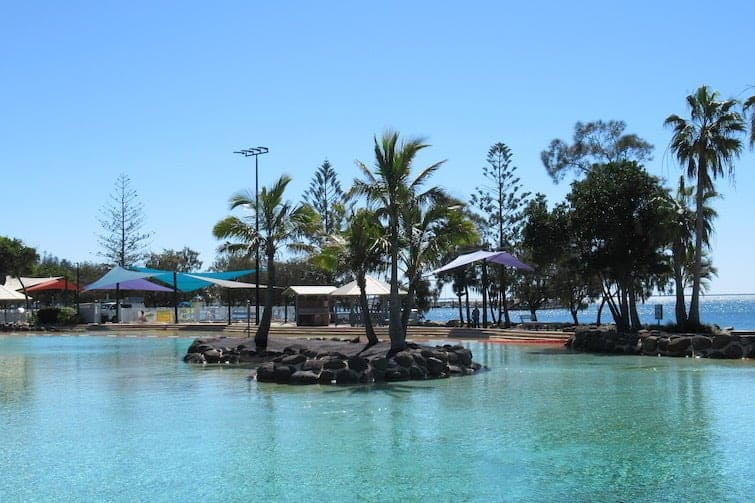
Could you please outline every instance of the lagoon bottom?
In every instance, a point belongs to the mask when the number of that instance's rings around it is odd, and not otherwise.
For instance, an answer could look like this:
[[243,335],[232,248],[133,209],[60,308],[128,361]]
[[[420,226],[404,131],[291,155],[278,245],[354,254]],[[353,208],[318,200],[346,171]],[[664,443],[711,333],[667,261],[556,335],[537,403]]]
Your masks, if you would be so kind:
[[0,501],[173,501],[542,501],[751,501],[755,490],[755,436],[751,435],[755,406],[755,362],[573,354],[557,346],[527,346],[464,341],[478,361],[490,369],[477,375],[442,380],[348,387],[322,386],[296,387],[248,381],[249,369],[184,364],[181,360],[192,339],[180,337],[120,337],[71,335],[67,336],[0,336]]

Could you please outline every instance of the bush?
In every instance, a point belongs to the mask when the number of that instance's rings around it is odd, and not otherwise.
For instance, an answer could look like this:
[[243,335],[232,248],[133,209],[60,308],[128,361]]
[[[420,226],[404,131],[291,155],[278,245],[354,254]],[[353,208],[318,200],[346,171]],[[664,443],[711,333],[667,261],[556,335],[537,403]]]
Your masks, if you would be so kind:
[[61,325],[72,326],[81,323],[81,319],[79,315],[74,308],[68,307],[64,307],[59,310],[57,321]]
[[74,308],[66,307],[60,308],[56,307],[39,309],[36,314],[36,323],[39,325],[60,325],[71,326],[80,323],[80,317]]
[[60,309],[58,308],[42,308],[37,311],[36,316],[36,321],[38,325],[48,325],[57,324],[58,316]]

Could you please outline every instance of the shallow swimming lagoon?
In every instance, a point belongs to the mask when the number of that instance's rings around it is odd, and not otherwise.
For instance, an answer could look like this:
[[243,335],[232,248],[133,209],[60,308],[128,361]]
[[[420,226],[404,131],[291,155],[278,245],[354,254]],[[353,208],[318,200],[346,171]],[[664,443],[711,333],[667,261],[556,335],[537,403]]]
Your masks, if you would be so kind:
[[466,343],[478,361],[491,369],[474,377],[362,387],[291,387],[247,381],[247,369],[189,366],[181,361],[192,338],[79,336],[0,336],[0,501],[418,501],[750,501],[755,490],[755,437],[752,433],[755,402],[755,362],[569,354],[558,347]]

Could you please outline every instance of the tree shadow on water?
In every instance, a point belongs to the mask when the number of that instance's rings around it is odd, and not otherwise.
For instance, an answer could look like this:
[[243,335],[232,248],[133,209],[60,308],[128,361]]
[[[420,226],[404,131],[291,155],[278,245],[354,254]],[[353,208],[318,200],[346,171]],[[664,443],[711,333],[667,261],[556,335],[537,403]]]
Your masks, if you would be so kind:
[[396,397],[408,394],[414,391],[433,388],[431,386],[415,385],[409,385],[396,382],[392,383],[381,383],[377,383],[354,385],[335,386],[335,389],[328,389],[324,393],[346,393],[351,395],[375,392],[384,393]]

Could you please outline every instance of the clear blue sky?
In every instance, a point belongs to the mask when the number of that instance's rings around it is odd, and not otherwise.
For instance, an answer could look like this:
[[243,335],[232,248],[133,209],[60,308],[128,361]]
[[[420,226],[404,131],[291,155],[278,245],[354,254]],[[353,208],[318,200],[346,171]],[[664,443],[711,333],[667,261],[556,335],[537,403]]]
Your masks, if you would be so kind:
[[[419,166],[448,159],[433,181],[465,200],[479,183],[488,146],[501,140],[511,148],[525,188],[547,194],[551,203],[562,200],[569,184],[553,185],[540,162],[540,154],[554,137],[571,141],[574,122],[617,119],[657,148],[647,170],[673,183],[681,170],[666,149],[672,133],[662,123],[671,112],[687,116],[685,96],[706,83],[728,98],[755,94],[753,1],[710,2],[393,2],[107,2],[5,2],[0,15],[0,161],[2,184],[0,235],[18,238],[41,251],[73,261],[99,261],[97,212],[105,205],[120,172],[129,175],[143,205],[154,251],[192,247],[209,267],[218,244],[211,234],[212,225],[228,214],[228,196],[240,189],[254,187],[254,162],[232,151],[261,144],[271,151],[260,158],[260,185],[268,185],[284,173],[294,177],[287,196],[297,202],[323,159],[329,159],[347,187],[357,174],[355,159],[371,164],[373,136],[390,127],[408,136],[424,136],[432,146],[419,158]],[[737,163],[736,185],[721,180],[713,253],[719,276],[713,283],[712,293],[755,292],[755,268],[752,264],[755,199],[755,155],[748,149]]]

